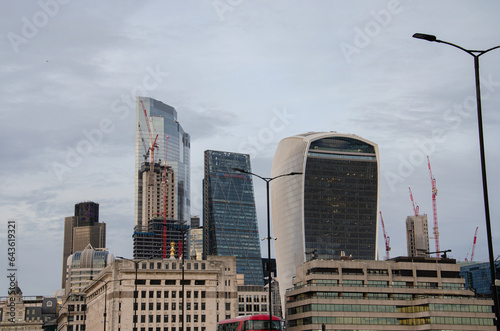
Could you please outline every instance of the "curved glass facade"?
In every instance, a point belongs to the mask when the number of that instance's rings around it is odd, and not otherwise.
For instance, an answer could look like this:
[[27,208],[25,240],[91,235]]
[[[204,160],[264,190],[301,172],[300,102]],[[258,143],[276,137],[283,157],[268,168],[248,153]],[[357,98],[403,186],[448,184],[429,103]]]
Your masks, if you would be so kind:
[[343,253],[356,259],[374,260],[377,255],[379,168],[378,145],[356,135],[331,132],[311,132],[283,139],[279,144],[273,160],[272,177],[292,172],[302,172],[302,176],[285,177],[271,182],[272,219],[274,235],[277,239],[275,246],[278,273],[280,277],[280,293],[285,293],[292,285],[292,279],[295,275],[295,268],[305,262],[314,259],[339,259]]
[[159,160],[165,160],[165,154],[167,158],[167,164],[173,168],[176,180],[175,197],[177,207],[175,220],[190,222],[190,138],[189,134],[185,132],[180,124],[177,120],[177,111],[172,107],[154,99],[147,97],[137,97],[136,104],[136,153],[135,158],[136,168],[136,180],[135,197],[136,201],[135,216],[135,225],[140,225],[147,226],[147,224],[141,224],[142,204],[142,194],[139,184],[139,172],[143,162],[148,162],[151,160],[144,157],[147,151],[144,146],[149,147],[151,143],[142,105],[144,105],[149,119],[149,124],[153,133],[153,141],[157,136],[157,149],[155,149],[155,163]]
[[347,256],[351,255],[356,259],[375,259],[375,254],[377,218],[378,168],[374,146],[356,139],[341,137],[321,139],[311,142],[308,152],[305,170],[304,191],[304,222],[306,259],[320,258],[325,259],[339,258],[343,251]]

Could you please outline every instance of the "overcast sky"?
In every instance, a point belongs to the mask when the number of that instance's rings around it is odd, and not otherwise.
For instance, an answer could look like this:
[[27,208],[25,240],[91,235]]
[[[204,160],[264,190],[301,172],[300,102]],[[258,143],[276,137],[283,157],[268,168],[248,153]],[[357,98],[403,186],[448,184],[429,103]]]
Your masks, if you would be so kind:
[[[192,215],[202,214],[201,185],[203,174],[203,151],[209,149],[251,154],[252,170],[263,176],[270,176],[272,159],[278,142],[285,137],[310,131],[333,131],[356,134],[378,144],[380,153],[380,206],[391,243],[390,257],[406,255],[405,218],[413,213],[408,188],[412,188],[415,201],[429,217],[429,228],[433,227],[430,177],[425,156],[429,155],[438,190],[437,205],[441,249],[451,249],[449,256],[463,261],[471,251],[475,228],[479,226],[475,261],[488,259],[475,102],[473,57],[455,48],[412,38],[415,32],[428,33],[469,49],[487,49],[500,44],[499,2],[464,1],[293,1],[224,0],[204,1],[94,1],[44,0],[36,1],[4,1],[0,3],[0,76],[1,118],[0,177],[1,251],[0,266],[7,276],[7,221],[16,221],[16,274],[24,295],[50,295],[60,287],[64,217],[73,215],[75,202],[94,201],[100,204],[100,219],[107,223],[107,247],[116,255],[132,257],[134,179],[135,95],[149,96],[177,108],[179,122],[191,136]],[[497,253],[500,248],[500,177],[497,170],[500,159],[499,142],[500,72],[500,49],[481,56],[484,128],[493,237]],[[265,184],[257,179],[254,183],[261,236],[265,236]],[[0,296],[8,295],[8,277],[1,277]],[[385,256],[383,235],[379,235],[380,258]]]

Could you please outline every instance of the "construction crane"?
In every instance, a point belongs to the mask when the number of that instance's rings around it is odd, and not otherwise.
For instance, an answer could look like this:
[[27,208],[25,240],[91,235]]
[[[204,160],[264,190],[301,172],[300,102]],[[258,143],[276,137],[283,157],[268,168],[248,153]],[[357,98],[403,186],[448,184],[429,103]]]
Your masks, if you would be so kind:
[[438,225],[437,210],[436,198],[437,194],[436,181],[432,173],[429,156],[427,154],[428,167],[430,175],[431,180],[432,194],[433,218],[434,222],[434,229],[433,227],[436,252],[436,257],[439,258],[440,256],[439,233]]
[[419,209],[418,205],[415,204],[412,193],[411,188],[409,185],[410,200],[411,198],[412,206],[414,211],[414,215],[417,216],[419,216]]
[[[475,250],[477,238],[478,227],[476,227],[475,233],[473,241],[473,245],[472,246],[470,262],[472,262],[474,257]],[[467,258],[464,260],[467,261]]]
[[390,238],[391,237],[387,236],[383,219],[381,210],[380,213],[380,218],[382,226],[383,234],[385,242],[386,256],[386,260],[389,260],[389,251],[391,250],[390,243]]
[[140,102],[144,113],[145,119],[147,126],[150,139],[150,148],[149,146],[148,150],[150,153],[150,183],[148,184],[153,185],[152,181],[154,173],[154,149],[159,147],[158,146],[156,142],[158,137],[158,134],[153,141],[153,134],[150,125],[148,117],[147,112],[144,105],[142,99]]
[[163,259],[166,259],[167,249],[167,236],[166,232],[167,224],[166,220],[167,208],[167,158],[168,144],[168,140],[169,136],[167,135],[166,134],[165,141],[165,157],[164,170],[162,175],[163,197]]
[[144,148],[145,154],[142,156],[144,157],[144,161],[148,161],[146,160],[148,159],[150,150],[149,149],[146,145],[146,143],[143,135],[143,131],[141,130],[140,123],[138,125],[140,137],[141,140]]

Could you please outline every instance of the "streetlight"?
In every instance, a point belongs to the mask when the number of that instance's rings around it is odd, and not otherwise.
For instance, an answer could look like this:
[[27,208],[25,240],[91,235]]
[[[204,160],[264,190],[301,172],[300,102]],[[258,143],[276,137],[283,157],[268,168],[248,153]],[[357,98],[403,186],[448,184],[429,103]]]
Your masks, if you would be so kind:
[[[105,287],[105,293],[104,304],[105,302],[103,317],[104,317],[104,321],[103,330],[106,331],[106,326],[107,308],[107,283],[112,281],[114,280],[106,281],[99,279],[93,280],[91,276],[91,280],[95,281],[93,282],[95,283],[100,282],[104,283]],[[88,287],[91,285],[89,284],[87,287]]]
[[271,261],[271,245],[270,222],[270,199],[269,183],[273,180],[281,177],[297,175],[301,175],[301,172],[292,172],[285,174],[280,175],[273,177],[263,177],[254,173],[238,168],[232,168],[232,170],[251,175],[258,177],[266,182],[267,202],[267,238],[263,238],[268,240],[268,260],[267,264],[269,284],[268,305],[269,303],[269,321],[270,325],[269,328],[271,331],[273,327],[272,318],[272,290],[271,286],[272,282]]
[[474,57],[476,96],[479,138],[482,176],[484,206],[485,212],[487,236],[489,256],[490,268],[492,285],[491,286],[494,303],[497,329],[500,330],[500,313],[498,305],[498,299],[495,281],[496,280],[495,273],[494,257],[493,248],[491,228],[487,185],[486,168],[483,133],[481,101],[480,86],[479,63],[479,57],[488,52],[495,49],[500,48],[500,45],[484,50],[469,50],[449,42],[438,40],[437,36],[419,33],[415,33],[412,37],[419,39],[446,44],[459,49]]
[[184,331],[184,296],[185,298],[184,291],[184,286],[185,286],[184,282],[185,270],[184,266],[185,236],[186,232],[189,230],[189,226],[185,224],[186,223],[182,221],[178,221],[180,222],[176,224],[169,224],[161,223],[162,226],[172,230],[176,230],[180,231],[182,238],[182,252],[179,248],[178,254],[181,254],[182,257],[181,262],[181,291],[182,295],[181,300],[181,331]]
[[135,264],[135,279],[134,298],[134,313],[133,322],[134,324],[133,331],[137,331],[137,327],[136,326],[138,317],[137,316],[137,299],[138,295],[137,288],[138,268],[138,264],[141,262],[145,261],[148,259],[136,260],[126,258],[124,257],[118,256],[115,258],[129,261]]

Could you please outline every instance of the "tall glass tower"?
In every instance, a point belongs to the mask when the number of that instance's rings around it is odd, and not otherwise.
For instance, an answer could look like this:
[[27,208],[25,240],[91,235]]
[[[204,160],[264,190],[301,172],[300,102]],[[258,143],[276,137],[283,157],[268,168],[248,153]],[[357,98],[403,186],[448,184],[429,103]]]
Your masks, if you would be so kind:
[[379,169],[378,146],[372,142],[352,134],[341,134],[334,132],[311,132],[283,139],[279,144],[273,160],[272,177],[291,172],[303,172],[303,176],[284,177],[271,182],[272,216],[274,234],[277,238],[275,246],[278,273],[280,277],[280,293],[285,293],[286,289],[292,287],[292,278],[295,274],[295,268],[303,263],[312,259],[337,259],[344,255],[355,259],[374,260],[377,256]]
[[151,144],[147,120],[151,129],[152,138],[156,143],[157,148],[154,151],[154,162],[164,164],[166,155],[167,165],[172,167],[175,177],[175,203],[176,207],[175,216],[175,220],[186,221],[189,225],[190,215],[190,138],[189,134],[185,132],[180,124],[177,120],[177,111],[172,107],[154,99],[147,97],[136,97],[136,142],[135,165],[135,225],[148,226],[141,221],[142,209],[147,203],[142,201],[142,190],[139,177],[142,164],[146,162],[150,162],[150,153],[147,152]]
[[250,160],[249,155],[236,153],[207,150],[205,154],[203,189],[204,199],[204,250],[206,255],[236,256],[237,273],[244,273],[244,285],[264,285],[261,255],[255,204],[252,176],[231,169],[238,168],[251,172]]

